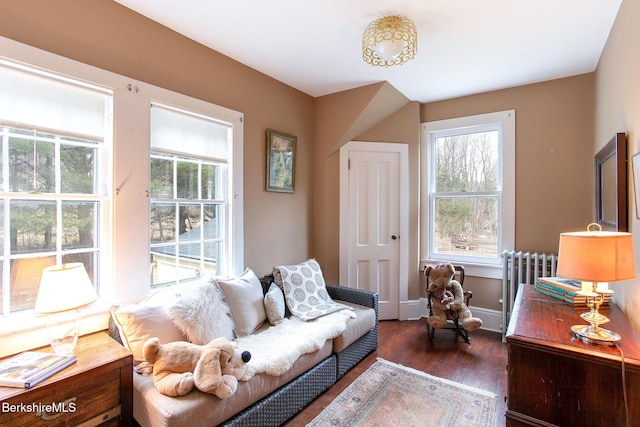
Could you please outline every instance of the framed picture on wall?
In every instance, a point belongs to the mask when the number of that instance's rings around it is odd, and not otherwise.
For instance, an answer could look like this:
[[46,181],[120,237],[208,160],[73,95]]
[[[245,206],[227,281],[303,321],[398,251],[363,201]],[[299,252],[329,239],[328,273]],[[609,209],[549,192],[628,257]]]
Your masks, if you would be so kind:
[[293,193],[295,190],[295,161],[297,137],[268,128],[266,133],[267,145],[266,190],[267,191]]

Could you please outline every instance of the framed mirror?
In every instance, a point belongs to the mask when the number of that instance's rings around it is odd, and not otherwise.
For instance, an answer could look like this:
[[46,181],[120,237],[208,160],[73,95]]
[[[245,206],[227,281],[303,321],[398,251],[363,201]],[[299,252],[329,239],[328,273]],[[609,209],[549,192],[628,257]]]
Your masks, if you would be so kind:
[[595,155],[594,162],[595,190],[595,204],[596,222],[601,225],[603,230],[616,231],[628,231],[627,184],[627,145],[625,133],[618,133]]

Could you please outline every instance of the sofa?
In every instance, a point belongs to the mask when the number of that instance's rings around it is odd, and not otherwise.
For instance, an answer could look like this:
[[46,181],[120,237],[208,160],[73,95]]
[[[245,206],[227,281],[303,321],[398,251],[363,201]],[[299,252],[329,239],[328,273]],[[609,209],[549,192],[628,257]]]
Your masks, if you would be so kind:
[[[377,348],[378,322],[378,294],[371,292],[326,284],[314,259],[296,265],[275,267],[272,273],[258,279],[249,269],[239,277],[226,280],[201,280],[198,286],[180,285],[168,288],[137,304],[112,307],[111,335],[132,351],[136,365],[133,382],[134,419],[141,426],[256,426],[278,426],[297,413],[332,385],[351,368]],[[155,389],[152,377],[139,368],[145,363],[140,353],[142,345],[147,338],[159,332],[161,342],[184,340],[201,344],[213,337],[229,335],[228,317],[234,329],[228,338],[235,340],[241,350],[250,349],[253,357],[247,366],[254,366],[255,372],[239,381],[236,393],[228,399],[220,399],[213,395],[194,390],[184,396],[172,397],[161,394]],[[320,307],[331,311],[313,320],[300,320],[308,314],[316,311],[306,305],[317,298],[298,297],[302,312],[292,299],[292,295],[301,295],[300,289],[290,289],[297,268],[303,274],[314,273],[304,289],[309,289],[312,281],[322,300]],[[198,323],[207,318],[211,319],[207,328],[194,329],[184,321]],[[286,361],[271,362],[271,357],[280,358],[280,353],[286,354]],[[227,311],[221,319],[219,311]],[[316,275],[308,266],[318,270]],[[324,330],[323,322],[330,325]],[[190,303],[181,305],[183,299]]]

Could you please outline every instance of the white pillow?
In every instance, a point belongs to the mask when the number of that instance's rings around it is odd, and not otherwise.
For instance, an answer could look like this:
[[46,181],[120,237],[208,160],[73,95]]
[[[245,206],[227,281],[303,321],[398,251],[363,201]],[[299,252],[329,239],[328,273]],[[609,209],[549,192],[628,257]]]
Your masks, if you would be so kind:
[[230,311],[214,279],[202,279],[198,284],[188,284],[182,288],[176,299],[170,306],[168,310],[170,316],[176,324],[192,343],[200,345],[206,344],[218,337],[222,337],[233,340],[233,322],[230,316]]
[[118,328],[123,345],[131,351],[135,362],[140,362],[145,360],[142,354],[142,347],[148,338],[154,337],[158,337],[162,344],[178,341],[187,341],[187,339],[170,317],[165,307],[161,305],[150,305],[143,303],[120,306],[115,306],[111,307],[112,316]]
[[267,318],[264,306],[264,297],[260,281],[252,270],[247,269],[240,277],[219,279],[218,284],[224,295],[225,300],[230,309],[234,325],[234,332],[237,337],[242,337],[250,334],[260,327]]
[[284,319],[285,313],[285,303],[284,296],[281,289],[274,283],[272,283],[269,288],[269,289],[264,298],[264,305],[267,317],[271,325],[276,325]]

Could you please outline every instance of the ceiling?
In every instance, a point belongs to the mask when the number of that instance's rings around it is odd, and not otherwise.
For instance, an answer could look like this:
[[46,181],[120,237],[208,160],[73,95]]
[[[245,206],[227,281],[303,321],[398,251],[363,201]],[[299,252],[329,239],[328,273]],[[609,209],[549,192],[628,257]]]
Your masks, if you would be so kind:
[[[429,102],[591,72],[595,70],[622,0],[398,0],[306,0],[114,0],[196,41],[314,97],[320,96],[386,80],[412,101]],[[415,21],[418,33],[418,53],[415,59],[401,66],[389,67],[373,67],[363,61],[361,51],[362,35],[369,22],[389,14],[403,15]]]

